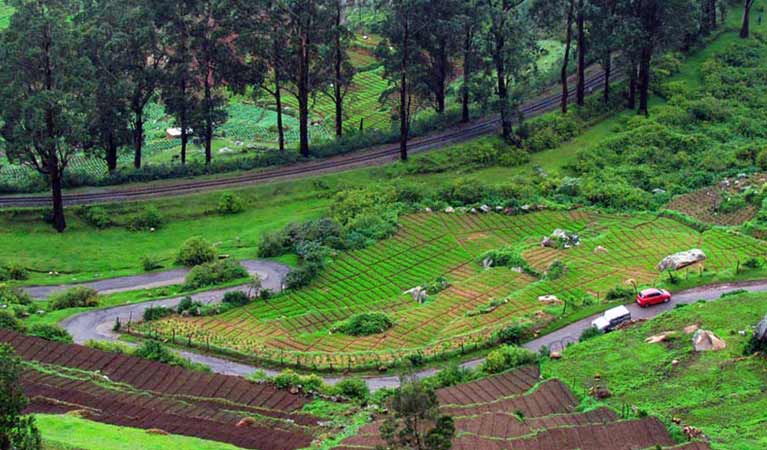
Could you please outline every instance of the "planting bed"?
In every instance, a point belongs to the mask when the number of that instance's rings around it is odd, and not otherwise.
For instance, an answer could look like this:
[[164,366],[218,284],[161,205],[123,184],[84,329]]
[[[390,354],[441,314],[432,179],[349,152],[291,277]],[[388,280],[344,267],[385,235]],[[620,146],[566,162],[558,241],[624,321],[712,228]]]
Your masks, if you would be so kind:
[[752,219],[756,216],[758,209],[756,205],[746,203],[741,207],[722,210],[722,206],[727,199],[731,199],[750,187],[759,190],[767,180],[767,176],[763,174],[757,174],[741,179],[726,179],[716,185],[676,197],[668,204],[666,208],[684,213],[704,223],[727,226],[740,225]]
[[[529,384],[537,378],[538,370],[530,366],[513,372],[462,385],[437,391],[442,413],[452,416],[455,422],[456,434],[453,443],[453,449],[490,450],[518,449],[543,450],[629,450],[673,446],[675,443],[662,423],[654,418],[623,420],[611,409],[599,408],[585,412],[576,412],[578,402],[566,386],[555,379],[533,386]],[[337,450],[368,449],[384,444],[379,431],[383,420],[377,420],[361,428],[358,434],[343,441]],[[461,405],[447,404],[445,399],[456,399]],[[705,443],[689,449],[706,449]]]
[[[521,323],[541,327],[563,312],[563,305],[543,305],[537,298],[551,294],[568,303],[566,314],[604,299],[607,292],[631,279],[642,285],[656,284],[661,276],[654,267],[664,256],[680,251],[701,247],[709,257],[704,266],[708,273],[734,269],[738,261],[767,254],[767,243],[719,229],[700,233],[673,220],[644,215],[630,217],[577,210],[536,212],[524,215],[424,213],[403,217],[398,234],[367,249],[340,254],[311,286],[217,316],[197,318],[174,317],[133,327],[133,332],[157,334],[209,348],[227,351],[279,364],[331,369],[376,368],[399,363],[401,359],[417,353],[425,359],[466,352],[487,344],[499,329]],[[479,261],[482,252],[507,246],[515,247],[534,270],[543,273],[558,259],[568,268],[556,280],[542,279],[507,268],[483,269]],[[335,323],[359,312],[382,311],[395,321],[392,328],[381,334],[357,338],[329,331]],[[539,242],[558,228],[580,233],[581,245],[570,249],[542,248]],[[444,276],[452,286],[420,304],[402,292]],[[681,277],[699,277],[697,267]],[[496,308],[486,308],[493,301],[501,300]]]
[[148,429],[230,443],[239,447],[266,450],[284,450],[308,447],[319,427],[316,417],[298,412],[310,399],[281,390],[269,384],[257,384],[241,378],[196,372],[142,359],[105,352],[81,346],[55,343],[0,329],[0,342],[10,343],[25,362],[22,382],[26,395],[32,400],[27,412],[46,413],[62,413],[74,411],[91,420],[122,426]]

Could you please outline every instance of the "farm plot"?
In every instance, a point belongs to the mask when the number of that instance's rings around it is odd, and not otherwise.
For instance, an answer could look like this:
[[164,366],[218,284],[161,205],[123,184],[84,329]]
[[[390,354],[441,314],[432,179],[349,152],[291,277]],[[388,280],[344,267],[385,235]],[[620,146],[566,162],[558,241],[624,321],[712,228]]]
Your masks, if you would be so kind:
[[22,385],[31,402],[28,413],[62,413],[78,410],[88,419],[120,426],[161,430],[165,432],[230,443],[245,448],[256,448],[262,450],[284,450],[307,447],[318,429],[318,420],[312,416],[297,411],[310,400],[266,384],[257,384],[238,377],[216,375],[190,371],[142,359],[104,352],[81,346],[55,343],[6,331],[0,331],[0,342],[10,343],[25,362]]
[[[316,368],[378,368],[417,353],[426,358],[472,349],[483,344],[502,327],[523,323],[541,326],[562,312],[562,306],[545,306],[538,300],[539,296],[554,295],[568,304],[568,310],[600,301],[610,289],[623,285],[630,279],[642,284],[657,283],[656,264],[668,254],[701,247],[709,256],[704,270],[717,271],[734,268],[740,259],[767,254],[767,244],[748,237],[716,230],[699,233],[677,222],[649,215],[633,217],[608,215],[582,211],[547,211],[515,216],[496,214],[418,214],[403,218],[401,229],[395,236],[366,249],[340,254],[311,286],[217,316],[197,318],[173,318],[134,326],[134,332],[157,334],[214,349],[223,349],[277,363]],[[553,262],[560,261],[566,268],[559,278],[536,277],[502,267],[483,270],[479,260],[484,251],[507,246],[516,248],[533,269],[544,274]],[[330,332],[335,324],[357,313],[379,311],[388,314],[396,324],[384,333],[363,338]],[[539,242],[558,228],[580,233],[582,245],[568,249],[542,248]],[[441,277],[447,278],[451,286],[420,304],[403,292]]]
[[[545,449],[570,450],[612,450],[669,447],[675,444],[662,422],[654,418],[623,420],[613,410],[603,407],[584,412],[576,412],[579,402],[566,386],[557,380],[549,380],[536,385],[538,370],[533,367],[526,367],[512,372],[437,391],[441,412],[453,417],[457,429],[452,448],[470,450]],[[379,431],[383,420],[376,420],[360,429],[358,434],[345,440],[334,450],[368,449],[384,444]]]
[[745,201],[742,194],[752,189],[759,190],[767,180],[767,174],[756,174],[745,178],[726,179],[716,185],[676,197],[668,204],[666,208],[686,214],[702,222],[715,225],[729,226],[740,225],[754,218],[758,211],[758,207]]

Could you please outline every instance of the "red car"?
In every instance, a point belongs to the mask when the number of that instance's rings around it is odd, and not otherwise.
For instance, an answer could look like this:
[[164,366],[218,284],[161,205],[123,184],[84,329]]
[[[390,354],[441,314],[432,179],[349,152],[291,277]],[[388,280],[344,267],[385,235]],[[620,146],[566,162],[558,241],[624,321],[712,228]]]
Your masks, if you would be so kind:
[[636,302],[642,307],[646,307],[663,303],[668,303],[672,297],[671,293],[665,290],[661,289],[652,288],[641,291],[637,296]]

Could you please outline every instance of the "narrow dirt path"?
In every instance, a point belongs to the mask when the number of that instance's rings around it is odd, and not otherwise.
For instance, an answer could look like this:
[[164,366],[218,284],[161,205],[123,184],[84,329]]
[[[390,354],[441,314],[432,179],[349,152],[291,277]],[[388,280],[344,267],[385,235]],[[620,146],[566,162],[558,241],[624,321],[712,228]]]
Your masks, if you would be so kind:
[[[61,325],[71,333],[77,343],[83,343],[89,340],[114,341],[118,339],[118,335],[111,330],[117,317],[123,322],[140,318],[147,307],[161,305],[174,306],[182,299],[179,298],[116,307],[88,312],[64,320]],[[767,292],[767,280],[717,284],[699,287],[675,293],[671,303],[648,308],[641,308],[635,304],[626,305],[635,319],[651,319],[679,304],[691,304],[701,300],[708,301],[718,300],[722,294],[739,290],[755,292]],[[594,315],[571,324],[556,331],[527,343],[523,346],[536,352],[545,346],[553,350],[560,350],[569,344],[577,341],[583,331],[591,326],[591,322],[600,315]],[[192,361],[209,366],[214,372],[229,375],[247,376],[262,369],[269,376],[277,375],[279,371],[238,363],[223,358],[186,351],[180,351],[182,355]],[[269,275],[265,282],[265,287],[278,291],[289,269],[277,263],[261,262],[264,270],[269,270]],[[364,377],[372,392],[384,388],[391,388],[399,386],[399,377],[395,375]],[[227,289],[215,290],[194,295],[194,299],[203,303],[213,303],[219,301],[226,291],[245,290],[245,286]],[[461,366],[465,368],[475,368],[483,364],[484,358],[464,362]],[[415,375],[420,378],[431,376],[437,373],[440,369],[433,368],[420,371]],[[324,376],[325,383],[334,384],[345,377],[339,376]]]

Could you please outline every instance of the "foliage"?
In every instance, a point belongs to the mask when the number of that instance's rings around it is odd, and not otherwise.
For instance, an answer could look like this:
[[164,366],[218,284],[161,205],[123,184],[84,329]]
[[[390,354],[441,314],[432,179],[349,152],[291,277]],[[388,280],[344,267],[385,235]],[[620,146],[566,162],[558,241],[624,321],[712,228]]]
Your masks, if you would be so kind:
[[170,308],[162,306],[150,306],[145,309],[143,313],[143,320],[147,322],[161,319],[170,316],[175,312]]
[[482,365],[482,371],[488,374],[497,374],[521,366],[536,363],[538,356],[534,352],[517,346],[505,345],[489,353]]
[[610,301],[615,300],[625,300],[632,299],[635,295],[634,289],[619,286],[611,289],[607,292],[605,298]]
[[23,332],[25,329],[24,325],[12,314],[8,311],[0,310],[0,329],[7,329],[12,330],[18,332]]
[[313,374],[307,375],[300,375],[293,371],[289,370],[286,370],[274,377],[273,381],[276,387],[280,389],[287,389],[293,387],[299,388],[306,393],[319,392],[323,389],[324,383],[322,379],[318,376]]
[[395,324],[385,313],[377,312],[355,314],[348,319],[333,326],[331,331],[341,333],[352,336],[368,336],[382,333],[391,328]]
[[11,287],[4,285],[0,285],[0,304],[11,305],[31,305],[33,302],[31,296],[24,291],[19,288]]
[[545,274],[545,278],[550,281],[555,281],[562,277],[567,273],[568,269],[567,265],[560,260],[555,260],[548,268]]
[[45,340],[69,344],[73,343],[73,338],[66,330],[58,326],[42,324],[36,324],[29,328],[27,334],[45,339]]
[[142,231],[152,231],[160,229],[164,225],[164,220],[161,214],[157,208],[152,206],[144,208],[144,209],[130,218],[127,225],[129,230],[137,232]]
[[600,336],[604,334],[604,332],[594,327],[589,327],[585,329],[584,329],[579,338],[580,343],[581,342]]
[[220,214],[226,215],[239,213],[243,211],[245,206],[243,200],[238,196],[234,194],[230,193],[224,193],[220,198],[218,203],[217,210]]
[[51,295],[48,306],[50,310],[57,310],[70,308],[89,307],[94,307],[99,305],[99,295],[96,290],[83,286],[79,286]]
[[537,271],[528,264],[517,249],[510,247],[504,247],[499,249],[490,250],[482,254],[478,259],[480,263],[484,263],[484,261],[490,261],[492,267],[502,267],[517,268],[521,269],[532,276],[539,277],[540,275]]
[[11,280],[16,281],[23,281],[29,279],[29,274],[26,268],[17,263],[11,263],[9,264],[0,266],[0,282],[5,281]]
[[340,381],[334,386],[334,390],[340,395],[344,397],[355,401],[361,404],[365,404],[368,400],[370,396],[370,391],[365,381],[359,378],[345,378]]
[[105,208],[97,206],[85,206],[80,208],[76,211],[80,218],[88,224],[99,229],[104,229],[113,225],[114,223],[110,215]]
[[176,263],[184,266],[191,267],[213,262],[216,258],[216,251],[212,244],[200,237],[196,237],[186,240],[180,249],[176,257]]
[[12,347],[6,344],[0,344],[0,394],[0,448],[5,448],[17,450],[42,450],[42,444],[40,434],[36,426],[34,416],[24,416],[23,412],[29,402],[25,395],[22,387],[21,378],[23,367],[21,360],[17,357]]
[[210,368],[201,364],[194,363],[172,351],[168,349],[159,342],[152,340],[146,340],[138,347],[131,351],[131,355],[137,357],[159,362],[188,369],[207,372],[210,372]]
[[222,302],[225,304],[229,304],[235,306],[244,306],[248,304],[251,300],[249,296],[245,292],[239,291],[231,291],[225,293]]
[[452,440],[455,434],[455,427],[451,417],[443,415],[439,412],[439,404],[435,392],[416,379],[402,379],[400,386],[390,398],[389,405],[392,412],[384,421],[380,429],[382,438],[386,441],[388,448],[422,450],[449,450],[452,445]]
[[163,268],[162,264],[159,258],[155,256],[149,255],[145,255],[141,257],[141,265],[142,269],[146,272],[154,271]]
[[193,267],[187,275],[184,285],[184,289],[189,290],[193,290],[215,285],[247,277],[249,272],[236,261],[232,260],[221,260],[200,265]]

